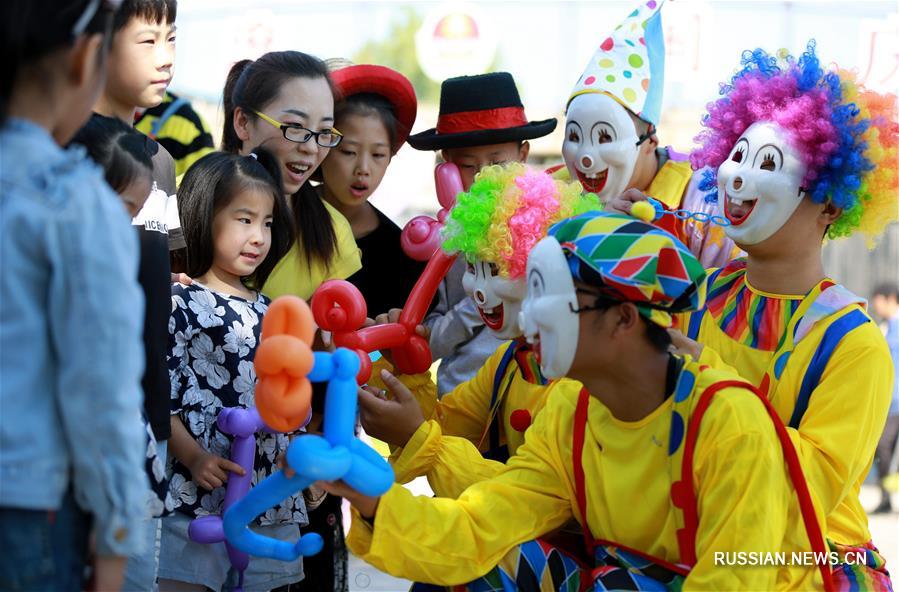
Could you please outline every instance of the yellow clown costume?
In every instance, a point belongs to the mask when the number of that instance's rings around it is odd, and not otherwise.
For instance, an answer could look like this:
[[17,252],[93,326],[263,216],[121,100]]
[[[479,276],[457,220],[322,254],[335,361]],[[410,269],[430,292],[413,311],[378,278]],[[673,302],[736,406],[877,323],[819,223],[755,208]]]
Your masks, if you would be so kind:
[[403,448],[395,450],[391,458],[398,483],[426,474],[433,489],[438,496],[456,497],[471,484],[495,475],[524,442],[524,433],[542,409],[549,392],[577,392],[581,386],[567,379],[550,383],[543,376],[531,347],[520,338],[517,313],[524,290],[524,271],[528,250],[544,236],[550,225],[566,217],[600,207],[595,195],[582,195],[579,186],[555,181],[545,174],[528,169],[517,162],[503,167],[494,166],[481,170],[469,191],[457,197],[457,204],[450,213],[444,235],[444,250],[461,254],[470,264],[465,280],[489,329],[501,337],[512,338],[491,355],[472,379],[461,384],[438,401],[436,388],[428,374],[398,377],[415,395],[426,419]]
[[[751,215],[779,199],[760,192],[749,208],[734,198],[744,186],[754,190],[753,173],[737,164],[745,151],[747,163],[753,151],[752,138],[782,132],[789,140],[778,147],[786,160],[792,155],[815,154],[799,185],[802,198],[842,208],[842,213],[827,231],[832,239],[862,230],[871,242],[899,213],[899,182],[896,167],[899,138],[895,96],[880,96],[856,86],[853,74],[820,69],[812,42],[798,60],[788,55],[779,62],[761,50],[744,54],[743,69],[721,90],[725,97],[710,105],[700,147],[691,157],[695,165],[715,167],[718,175],[710,177],[708,186],[717,196],[722,213],[736,223],[726,228],[729,234],[741,233],[749,258],[736,260],[709,274],[707,307],[679,318],[679,328],[703,346],[699,362],[716,368],[734,371],[760,388],[785,424],[802,462],[816,506],[826,517],[825,533],[833,550],[843,553],[852,547],[867,556],[867,565],[838,564],[833,571],[837,589],[892,590],[882,559],[873,545],[858,492],[870,468],[877,441],[885,423],[893,381],[892,361],[884,338],[866,312],[864,301],[827,277],[805,294],[776,294],[763,292],[751,284],[753,246],[767,237],[748,234],[769,225],[769,235],[783,226],[773,214],[757,220]],[[745,130],[721,123],[735,118],[744,121]],[[811,121],[822,137],[809,135],[803,125]],[[793,190],[781,191],[798,203]],[[803,118],[791,119],[791,112],[802,112]],[[735,175],[741,175],[735,190]]]
[[[525,442],[497,476],[470,486],[458,499],[416,497],[396,485],[380,501],[372,522],[355,515],[348,542],[352,551],[371,564],[394,575],[472,590],[741,589],[766,590],[820,587],[821,577],[814,566],[777,565],[769,553],[811,551],[809,536],[823,546],[818,520],[806,489],[804,506],[798,502],[790,478],[804,484],[798,462],[784,431],[749,384],[730,373],[709,368],[687,357],[670,356],[665,401],[647,416],[633,423],[617,419],[602,402],[583,389],[554,391],[528,431]],[[705,272],[686,247],[665,231],[627,217],[592,212],[558,223],[549,234],[572,276],[611,299],[634,301],[643,316],[662,326],[670,324],[671,314],[698,308],[703,305]],[[594,551],[587,564],[538,537],[558,528],[574,517],[585,530],[587,546]],[[802,520],[813,526],[807,536]],[[792,450],[792,463],[783,459]]]

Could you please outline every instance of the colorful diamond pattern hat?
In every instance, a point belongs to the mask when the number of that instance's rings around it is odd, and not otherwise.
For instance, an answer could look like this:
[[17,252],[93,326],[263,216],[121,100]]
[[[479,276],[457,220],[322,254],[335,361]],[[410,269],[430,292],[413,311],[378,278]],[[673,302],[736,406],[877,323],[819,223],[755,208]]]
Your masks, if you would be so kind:
[[664,68],[665,52],[660,9],[665,0],[649,0],[642,3],[629,14],[601,44],[587,65],[571,94],[568,103],[579,95],[590,93],[602,93],[607,94],[640,118],[656,126],[660,118],[664,79]]
[[567,258],[572,276],[577,280],[597,288],[601,294],[609,299],[634,303],[645,317],[663,327],[671,327],[671,314],[695,310],[704,306],[706,295],[705,270],[689,249],[667,231],[628,216],[598,212],[588,212],[555,224],[548,232],[558,240]]

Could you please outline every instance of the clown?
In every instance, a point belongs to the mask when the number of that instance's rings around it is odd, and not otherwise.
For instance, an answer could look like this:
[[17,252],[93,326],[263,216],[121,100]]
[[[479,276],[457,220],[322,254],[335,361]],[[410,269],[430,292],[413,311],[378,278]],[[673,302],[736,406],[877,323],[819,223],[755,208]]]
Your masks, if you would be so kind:
[[[523,306],[527,336],[540,348],[543,372],[576,380],[577,389],[554,389],[519,450],[501,473],[472,485],[456,500],[416,497],[397,484],[381,498],[366,497],[341,485],[328,487],[351,500],[356,512],[348,543],[356,555],[390,574],[445,585],[472,581],[467,590],[771,590],[820,588],[822,577],[814,566],[779,566],[727,567],[714,564],[715,551],[769,550],[787,552],[825,548],[819,528],[811,546],[799,514],[807,516],[813,531],[817,521],[808,493],[797,503],[789,479],[802,480],[801,472],[786,469],[781,446],[790,442],[785,433],[779,439],[761,398],[733,374],[704,367],[688,356],[672,355],[666,330],[675,314],[703,306],[706,271],[684,245],[666,231],[625,216],[590,212],[554,224],[548,236],[531,249],[527,264],[528,293]],[[574,517],[585,530],[586,553],[579,561],[547,540],[528,540],[554,531]],[[746,495],[733,495],[737,483]]]
[[453,498],[472,483],[496,473],[524,441],[524,433],[543,406],[549,390],[578,389],[570,380],[551,385],[542,375],[534,353],[521,338],[519,314],[526,293],[525,270],[527,255],[551,224],[576,213],[599,208],[599,201],[591,194],[582,195],[579,185],[554,180],[547,174],[527,169],[524,164],[514,163],[505,167],[491,166],[481,171],[468,192],[459,195],[446,223],[443,248],[449,253],[459,252],[468,265],[463,281],[488,329],[506,342],[491,356],[471,380],[461,384],[438,401],[429,374],[386,378],[385,384],[395,397],[388,402],[365,392],[360,393],[363,425],[367,433],[398,447],[392,458],[398,481],[404,482],[426,474],[435,493]]
[[568,100],[562,152],[569,177],[579,181],[586,191],[596,193],[609,209],[629,214],[633,202],[653,197],[662,209],[684,210],[700,214],[699,219],[666,216],[657,223],[681,239],[706,267],[721,266],[740,253],[720,227],[704,219],[715,207],[706,201],[698,186],[703,177],[693,174],[685,155],[677,153],[670,147],[660,147],[656,128],[661,116],[665,54],[660,11],[663,0],[649,0],[638,7],[602,42],[573,89]]
[[720,90],[723,97],[710,105],[692,162],[696,168],[708,167],[704,187],[716,194],[719,211],[732,223],[725,231],[748,255],[710,274],[707,308],[679,320],[691,341],[679,339],[679,345],[712,366],[733,369],[766,392],[796,445],[814,498],[826,517],[826,535],[832,551],[858,550],[867,557],[867,566],[840,564],[833,572],[838,587],[849,589],[858,580],[864,589],[892,589],[881,558],[873,546],[865,513],[859,501],[859,489],[869,470],[890,402],[893,371],[887,344],[865,310],[865,302],[827,277],[822,264],[822,239],[847,236],[860,231],[872,242],[899,213],[897,166],[899,134],[895,96],[881,96],[860,87],[850,72],[821,69],[814,46],[812,42],[798,59],[788,55],[779,59],[760,50],[744,52],[741,70]]

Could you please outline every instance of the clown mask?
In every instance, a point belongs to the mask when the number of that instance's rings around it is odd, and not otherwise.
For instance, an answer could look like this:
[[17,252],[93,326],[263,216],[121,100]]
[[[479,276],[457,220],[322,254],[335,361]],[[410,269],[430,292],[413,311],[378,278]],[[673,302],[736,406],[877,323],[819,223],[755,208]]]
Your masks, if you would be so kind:
[[585,191],[597,194],[602,202],[606,203],[624,192],[629,186],[639,154],[639,139],[635,125],[628,111],[608,95],[599,93],[587,93],[575,97],[568,107],[565,134],[562,149],[563,157],[570,174],[580,182]]
[[802,181],[806,172],[806,167],[792,147],[784,130],[776,124],[768,122],[756,122],[748,128],[734,146],[727,160],[719,166],[717,174],[719,211],[732,223],[724,229],[726,233],[737,245],[754,245],[766,240],[785,224],[799,205],[803,196]]
[[474,300],[485,325],[501,339],[513,339],[521,335],[518,324],[518,319],[521,303],[525,296],[526,286],[524,278],[514,280],[500,276],[497,265],[477,259],[474,263],[469,263],[463,278],[463,288]]
[[568,373],[574,360],[579,334],[579,319],[576,312],[578,305],[574,284],[563,250],[555,237],[546,237],[536,244],[529,255],[527,263],[527,295],[522,305],[522,312],[519,321],[527,341],[532,344],[544,376],[551,379],[563,378]]

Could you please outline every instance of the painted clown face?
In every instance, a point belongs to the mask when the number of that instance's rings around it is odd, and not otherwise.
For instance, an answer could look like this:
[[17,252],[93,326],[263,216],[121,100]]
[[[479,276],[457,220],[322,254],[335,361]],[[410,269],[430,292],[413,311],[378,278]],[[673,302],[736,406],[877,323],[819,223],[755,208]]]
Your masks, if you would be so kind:
[[803,197],[802,181],[806,172],[806,167],[790,144],[785,130],[776,124],[768,122],[756,122],[748,128],[734,146],[728,158],[717,170],[719,211],[732,223],[724,229],[726,233],[738,246],[759,244],[769,238],[785,224],[799,205]]
[[562,149],[563,158],[571,176],[579,181],[586,191],[597,194],[602,202],[606,203],[624,192],[629,186],[639,154],[639,139],[635,125],[628,111],[608,95],[597,93],[589,93],[576,96],[568,107],[565,134]]
[[485,325],[501,339],[512,339],[521,336],[518,320],[521,304],[525,296],[526,286],[524,278],[514,280],[500,276],[498,267],[493,263],[477,260],[473,264],[469,263],[463,278],[463,288],[474,300]]
[[579,334],[579,318],[576,312],[578,305],[574,283],[565,257],[559,242],[551,235],[538,242],[529,254],[527,265],[527,295],[522,305],[522,311],[519,322],[528,342],[532,344],[544,376],[551,379],[563,378],[568,373],[574,360]]

